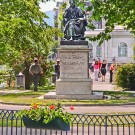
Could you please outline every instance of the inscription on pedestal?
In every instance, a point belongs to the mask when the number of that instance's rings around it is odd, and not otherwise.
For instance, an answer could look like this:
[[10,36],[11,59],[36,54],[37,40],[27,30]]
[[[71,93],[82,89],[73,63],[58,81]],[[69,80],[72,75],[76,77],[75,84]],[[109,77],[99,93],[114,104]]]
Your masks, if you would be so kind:
[[61,66],[60,71],[60,78],[88,78],[88,71],[86,70],[88,66],[87,61],[88,63],[87,58],[88,60],[87,56],[87,53],[75,52],[69,52],[71,53],[67,52],[69,53],[65,52],[61,52],[60,55],[61,60],[60,63]]

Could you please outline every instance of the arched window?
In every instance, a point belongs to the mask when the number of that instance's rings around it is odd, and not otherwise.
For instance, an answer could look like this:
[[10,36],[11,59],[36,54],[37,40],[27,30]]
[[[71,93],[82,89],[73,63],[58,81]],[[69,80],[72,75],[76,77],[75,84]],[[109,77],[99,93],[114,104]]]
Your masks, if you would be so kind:
[[118,57],[127,57],[127,51],[128,47],[127,49],[127,44],[123,42],[121,42],[118,46]]
[[97,44],[96,51],[96,57],[102,57],[102,47],[98,45]]
[[89,58],[92,59],[93,57],[93,47],[91,43],[88,44],[90,50],[89,53]]

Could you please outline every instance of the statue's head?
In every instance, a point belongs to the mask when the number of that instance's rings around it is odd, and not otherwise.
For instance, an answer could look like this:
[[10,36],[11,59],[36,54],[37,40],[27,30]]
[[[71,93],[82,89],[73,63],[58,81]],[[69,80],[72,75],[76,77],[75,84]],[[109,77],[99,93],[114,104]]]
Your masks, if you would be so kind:
[[69,0],[70,6],[74,6],[75,4],[75,0]]

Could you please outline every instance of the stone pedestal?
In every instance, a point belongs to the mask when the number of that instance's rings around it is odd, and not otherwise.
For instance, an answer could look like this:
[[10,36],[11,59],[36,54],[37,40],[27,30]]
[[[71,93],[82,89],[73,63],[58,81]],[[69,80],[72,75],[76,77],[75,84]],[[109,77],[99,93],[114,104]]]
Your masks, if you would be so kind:
[[46,94],[45,97],[46,99],[49,98],[65,99],[80,100],[102,99],[102,97],[103,96],[99,95],[92,94],[93,84],[92,80],[93,79],[89,78],[89,53],[90,49],[88,47],[88,42],[86,41],[61,41],[61,44],[58,50],[60,58],[60,77],[56,82],[56,92],[51,92]]
[[59,98],[74,99],[96,99],[95,95],[92,95],[92,92],[93,86],[91,78],[89,78],[89,53],[90,49],[88,47],[88,42],[86,41],[63,41],[62,40],[61,45],[58,49],[58,50],[60,57],[60,80],[59,78],[56,82],[56,96]]

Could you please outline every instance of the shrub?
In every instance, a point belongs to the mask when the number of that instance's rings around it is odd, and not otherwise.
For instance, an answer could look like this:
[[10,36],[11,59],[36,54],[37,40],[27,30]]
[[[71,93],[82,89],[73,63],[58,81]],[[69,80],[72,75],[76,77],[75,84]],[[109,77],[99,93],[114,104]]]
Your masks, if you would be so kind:
[[135,90],[135,64],[125,64],[123,65],[119,68],[118,69],[117,76],[116,77],[117,85],[123,88],[123,89],[134,90]]

